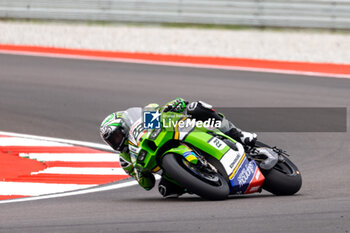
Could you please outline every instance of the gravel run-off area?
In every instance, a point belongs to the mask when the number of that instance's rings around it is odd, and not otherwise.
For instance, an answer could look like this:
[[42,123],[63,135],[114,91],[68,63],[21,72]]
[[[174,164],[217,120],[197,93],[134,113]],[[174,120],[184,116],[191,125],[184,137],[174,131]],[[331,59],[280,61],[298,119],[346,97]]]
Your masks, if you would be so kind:
[[119,51],[170,54],[195,55],[228,57],[251,58],[276,60],[297,61],[331,63],[350,64],[350,32],[338,32],[309,30],[259,29],[219,29],[184,27],[168,27],[153,25],[100,24],[69,23],[57,22],[31,22],[9,21],[0,21],[0,44],[32,45],[54,47]]

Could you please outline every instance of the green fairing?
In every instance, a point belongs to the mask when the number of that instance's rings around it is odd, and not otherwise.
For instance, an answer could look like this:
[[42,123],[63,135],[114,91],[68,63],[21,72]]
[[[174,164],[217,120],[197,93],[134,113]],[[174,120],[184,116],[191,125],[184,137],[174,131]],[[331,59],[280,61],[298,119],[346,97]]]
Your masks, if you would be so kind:
[[231,148],[225,144],[225,147],[224,147],[220,150],[214,147],[208,143],[213,137],[209,132],[215,132],[215,134],[221,136],[230,140],[234,143],[236,143],[237,142],[220,131],[218,130],[208,130],[204,128],[199,128],[201,129],[197,129],[187,135],[184,141],[196,146],[198,148],[203,151],[204,151],[214,157],[218,160],[220,160],[225,153]]
[[[169,112],[167,113],[161,113],[161,123],[162,129],[155,138],[152,138],[157,131],[157,129],[149,130],[149,132],[143,135],[141,140],[138,146],[143,150],[147,152],[147,153],[143,160],[139,162],[140,152],[138,155],[138,160],[139,167],[142,167],[142,172],[151,172],[160,165],[159,162],[161,157],[168,153],[173,153],[178,154],[182,156],[186,151],[189,151],[189,148],[185,146],[180,144],[176,147],[167,148],[165,151],[162,147],[167,146],[167,142],[174,141],[175,131],[175,127],[163,128],[163,119],[167,120],[171,120],[174,122],[183,118],[185,116],[180,113]],[[196,128],[187,134],[184,140],[184,142],[188,143],[220,160],[225,153],[229,150],[229,146],[225,144],[221,151],[208,143],[209,140],[214,137],[212,134],[220,135],[221,136],[227,138],[235,143],[235,141],[217,129],[209,130],[203,127],[201,128]]]
[[[187,146],[181,145],[177,147],[166,151],[165,153],[164,151],[164,154],[171,153],[180,154],[178,155],[183,155],[187,152],[191,152],[193,150],[190,150]],[[198,160],[196,156],[195,160],[190,160],[185,157],[189,162],[196,164],[198,163]]]

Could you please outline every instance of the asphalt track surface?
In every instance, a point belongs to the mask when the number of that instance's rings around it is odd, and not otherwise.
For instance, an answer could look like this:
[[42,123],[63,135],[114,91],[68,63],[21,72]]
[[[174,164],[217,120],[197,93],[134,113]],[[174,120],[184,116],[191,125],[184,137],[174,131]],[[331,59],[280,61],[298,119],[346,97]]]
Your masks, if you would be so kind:
[[[177,67],[123,63],[22,56],[13,55],[0,55],[0,130],[95,142],[101,142],[98,133],[99,122],[109,113],[132,106],[142,106],[150,102],[164,103],[175,97],[181,96],[190,100],[202,99],[216,106],[229,107],[350,107],[350,80],[264,73]],[[293,155],[292,159],[299,167],[303,176],[303,187],[297,195],[281,197],[274,196],[266,192],[254,195],[233,197],[226,201],[210,202],[188,195],[176,200],[162,199],[155,189],[148,192],[136,186],[115,190],[75,196],[18,203],[4,204],[0,205],[0,232],[175,232],[309,232],[350,232],[350,133],[346,133],[259,133],[260,140],[269,144],[281,146]]]

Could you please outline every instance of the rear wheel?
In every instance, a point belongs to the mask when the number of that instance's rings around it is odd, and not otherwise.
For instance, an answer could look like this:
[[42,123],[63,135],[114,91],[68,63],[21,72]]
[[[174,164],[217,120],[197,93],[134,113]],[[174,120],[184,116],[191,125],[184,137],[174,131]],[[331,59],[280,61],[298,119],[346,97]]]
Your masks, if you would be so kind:
[[283,159],[276,164],[271,170],[266,172],[262,171],[265,177],[265,181],[262,188],[276,195],[292,195],[299,191],[302,185],[302,181],[300,172],[296,166],[287,158],[283,156]]
[[194,193],[206,199],[211,200],[222,200],[227,198],[229,193],[229,187],[226,181],[220,174],[204,170],[195,165],[191,164],[180,155],[169,153],[164,156],[162,160],[162,166],[166,173],[180,185],[185,188],[187,188],[189,192]]

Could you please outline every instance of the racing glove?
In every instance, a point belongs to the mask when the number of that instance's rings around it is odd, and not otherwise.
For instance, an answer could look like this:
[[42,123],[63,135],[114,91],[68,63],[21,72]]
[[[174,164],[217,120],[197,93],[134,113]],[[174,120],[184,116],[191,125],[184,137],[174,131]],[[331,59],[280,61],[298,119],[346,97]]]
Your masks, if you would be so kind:
[[188,103],[188,101],[185,101],[185,100],[181,98],[178,98],[174,100],[167,104],[164,110],[166,111],[170,111],[179,113],[184,111],[185,110]]

